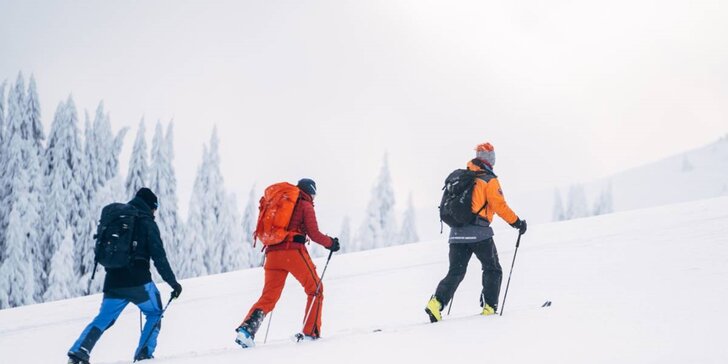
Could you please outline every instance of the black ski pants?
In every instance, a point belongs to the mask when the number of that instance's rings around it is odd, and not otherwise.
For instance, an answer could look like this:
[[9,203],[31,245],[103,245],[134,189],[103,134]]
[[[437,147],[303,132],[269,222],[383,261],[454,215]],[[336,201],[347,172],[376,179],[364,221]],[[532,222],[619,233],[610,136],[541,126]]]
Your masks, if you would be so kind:
[[502,269],[500,265],[494,241],[491,238],[484,241],[472,243],[455,243],[449,244],[449,267],[447,275],[440,282],[437,287],[435,295],[444,307],[450,302],[461,281],[464,279],[469,261],[473,253],[482,264],[482,291],[480,299],[481,308],[484,302],[497,310],[501,283],[502,279]]

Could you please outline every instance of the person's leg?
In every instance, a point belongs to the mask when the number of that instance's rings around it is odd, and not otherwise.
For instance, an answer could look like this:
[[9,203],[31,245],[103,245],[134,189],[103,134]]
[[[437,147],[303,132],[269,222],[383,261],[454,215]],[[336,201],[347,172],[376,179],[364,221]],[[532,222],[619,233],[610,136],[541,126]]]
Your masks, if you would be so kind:
[[96,343],[104,332],[113,325],[115,321],[129,302],[128,300],[117,298],[108,298],[105,296],[103,300],[98,314],[93,320],[83,331],[79,337],[70,349],[68,355],[87,361],[89,361],[90,354]]
[[307,301],[304,316],[305,321],[302,334],[316,338],[321,336],[322,311],[324,296],[324,287],[316,271],[315,266],[306,250],[292,250],[291,252],[297,254],[297,257],[291,257],[291,263],[289,267],[290,272],[300,283],[303,287],[307,296]]
[[155,284],[151,282],[143,286],[146,296],[146,300],[139,302],[134,302],[139,308],[145,316],[145,322],[134,357],[136,359],[152,358],[157,345],[157,338],[161,327],[162,311],[163,309],[160,294]]
[[456,243],[449,245],[449,268],[446,276],[440,282],[437,287],[435,294],[437,300],[441,303],[443,308],[450,302],[456,290],[466,274],[468,263],[472,254],[472,243]]
[[482,285],[483,287],[480,302],[482,308],[486,303],[496,311],[498,307],[500,290],[502,278],[502,270],[495,245],[493,239],[489,239],[485,241],[477,243],[474,250],[476,257],[480,260],[482,267]]
[[288,272],[280,268],[285,267],[286,263],[285,251],[275,251],[267,254],[264,269],[265,278],[263,290],[261,295],[257,302],[251,307],[245,318],[239,327],[244,327],[249,334],[254,337],[264,317],[273,310],[282,293]]

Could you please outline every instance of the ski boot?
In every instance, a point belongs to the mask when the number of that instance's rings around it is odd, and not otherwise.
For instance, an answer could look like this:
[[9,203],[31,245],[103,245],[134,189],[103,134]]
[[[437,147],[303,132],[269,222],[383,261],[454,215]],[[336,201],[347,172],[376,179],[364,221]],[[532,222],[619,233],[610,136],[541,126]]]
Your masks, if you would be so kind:
[[68,359],[69,357],[67,364],[90,364],[90,362],[86,359],[81,358],[79,354],[69,352],[68,355]]
[[294,335],[293,339],[295,342],[310,341],[314,341],[320,339],[320,337],[316,336],[309,335],[301,333],[298,333]]
[[262,322],[265,317],[265,315],[261,309],[255,309],[247,320],[245,320],[241,326],[236,329],[237,334],[235,342],[243,348],[251,348],[255,346],[254,338],[255,334],[258,330]]
[[428,315],[431,323],[437,322],[442,320],[441,311],[443,307],[435,295],[433,295],[426,305],[425,311]]
[[486,303],[483,305],[483,309],[481,315],[486,316],[493,315],[496,313],[495,308],[492,307]]
[[154,359],[154,356],[150,354],[148,354],[148,349],[149,348],[145,347],[135,356],[134,360],[135,362],[138,361],[152,359]]

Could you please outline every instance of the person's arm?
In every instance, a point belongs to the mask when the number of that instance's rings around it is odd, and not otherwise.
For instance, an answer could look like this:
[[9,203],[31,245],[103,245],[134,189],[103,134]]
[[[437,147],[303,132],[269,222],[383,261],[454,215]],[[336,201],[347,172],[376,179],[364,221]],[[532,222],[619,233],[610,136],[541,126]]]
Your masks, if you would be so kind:
[[332,238],[320,232],[318,225],[316,216],[315,211],[312,204],[308,203],[302,203],[304,224],[308,235],[313,241],[327,248],[331,247],[333,243]]
[[153,221],[150,221],[144,225],[148,226],[148,247],[150,255],[158,272],[164,280],[166,282],[175,290],[179,285],[167,259],[166,253],[161,238],[159,228]]
[[486,192],[487,194],[488,208],[492,210],[506,222],[509,224],[513,224],[519,220],[518,216],[513,212],[506,202],[499,182],[497,178],[492,178],[487,184],[487,188]]

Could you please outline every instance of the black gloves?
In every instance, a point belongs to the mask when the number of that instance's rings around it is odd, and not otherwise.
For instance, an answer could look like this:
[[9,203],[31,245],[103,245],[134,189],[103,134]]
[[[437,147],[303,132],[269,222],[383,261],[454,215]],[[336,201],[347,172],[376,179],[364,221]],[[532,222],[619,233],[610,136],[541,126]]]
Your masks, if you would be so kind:
[[340,250],[340,244],[338,238],[334,238],[336,237],[332,238],[331,237],[332,243],[329,247],[326,248],[332,252],[336,252],[336,251]]
[[175,299],[179,297],[182,291],[182,287],[178,282],[174,282],[176,283],[169,285],[173,288],[173,292],[171,294],[171,299]]
[[526,233],[527,229],[527,224],[525,220],[521,220],[519,217],[513,224],[511,224],[512,227],[518,229],[520,234],[522,235]]

